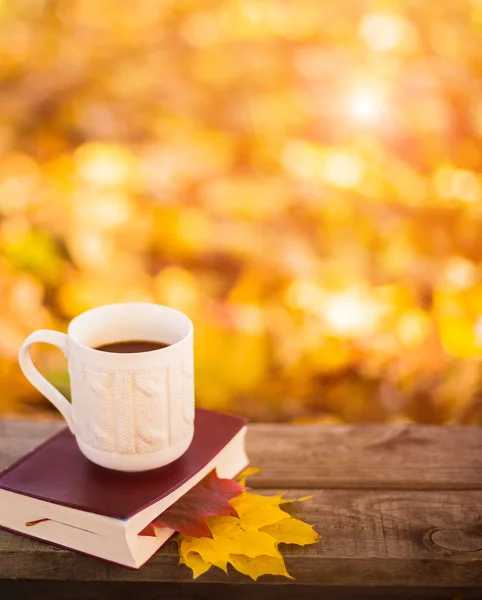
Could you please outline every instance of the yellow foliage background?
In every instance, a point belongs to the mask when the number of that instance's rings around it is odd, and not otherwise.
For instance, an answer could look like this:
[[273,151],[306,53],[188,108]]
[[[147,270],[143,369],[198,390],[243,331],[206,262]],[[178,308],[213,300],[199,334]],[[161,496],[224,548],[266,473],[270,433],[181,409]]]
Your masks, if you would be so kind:
[[[195,322],[197,396],[199,405],[246,414],[253,420],[421,422],[482,423],[481,371],[478,360],[482,344],[482,177],[482,3],[478,0],[403,1],[397,0],[196,0],[0,0],[0,412],[36,415],[50,408],[20,375],[15,356],[24,337],[37,327],[65,330],[68,319],[97,304],[138,299],[168,304],[187,312]],[[38,365],[63,390],[67,388],[65,364],[56,353],[38,352]]]

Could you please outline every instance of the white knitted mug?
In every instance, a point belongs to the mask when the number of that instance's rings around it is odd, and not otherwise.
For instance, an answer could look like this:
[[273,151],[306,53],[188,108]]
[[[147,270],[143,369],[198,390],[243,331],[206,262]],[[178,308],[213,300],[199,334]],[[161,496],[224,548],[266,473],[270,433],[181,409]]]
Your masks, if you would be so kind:
[[[39,330],[28,336],[19,351],[19,363],[25,376],[63,415],[83,454],[94,463],[112,469],[123,471],[145,471],[171,463],[182,455],[190,445],[194,431],[193,327],[189,317],[171,308],[149,303],[120,303],[92,309],[71,320],[67,334],[49,330]],[[59,348],[67,358],[71,387],[71,403],[39,373],[33,364],[30,354],[30,346],[38,342],[49,343]],[[167,343],[167,347],[151,351],[134,353],[114,353],[94,349],[101,345],[130,340],[142,340]]]

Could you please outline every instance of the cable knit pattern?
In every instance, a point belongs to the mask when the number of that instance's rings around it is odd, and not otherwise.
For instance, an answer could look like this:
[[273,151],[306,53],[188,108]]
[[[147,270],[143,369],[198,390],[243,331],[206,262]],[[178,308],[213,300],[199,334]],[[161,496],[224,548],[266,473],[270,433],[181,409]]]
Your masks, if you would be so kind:
[[166,382],[169,373],[166,368],[163,372],[164,377],[160,377],[157,371],[155,376],[139,375],[133,375],[135,389],[133,395],[135,406],[135,420],[136,450],[140,453],[158,451],[169,447],[170,420],[169,415],[169,397]]
[[76,425],[78,433],[85,442],[95,448],[105,451],[112,451],[112,432],[114,420],[113,393],[114,372],[93,370],[83,365],[82,372],[82,401],[76,405],[76,414],[77,418]]
[[127,454],[135,452],[136,448],[135,432],[134,400],[133,395],[132,374],[124,372],[119,372],[114,375],[113,392],[115,412],[115,423],[113,428],[114,438],[111,443],[111,451],[116,451],[123,454]]
[[86,444],[98,450],[121,454],[147,454],[164,450],[182,441],[192,430],[194,418],[194,391],[192,360],[187,359],[182,364],[163,367],[149,371],[108,370],[80,363],[80,378],[72,381],[77,434]]
[[181,365],[182,397],[183,430],[183,431],[186,436],[191,428],[194,421],[195,410],[194,401],[193,401],[195,393],[194,384],[194,369],[193,358],[189,357],[184,360]]

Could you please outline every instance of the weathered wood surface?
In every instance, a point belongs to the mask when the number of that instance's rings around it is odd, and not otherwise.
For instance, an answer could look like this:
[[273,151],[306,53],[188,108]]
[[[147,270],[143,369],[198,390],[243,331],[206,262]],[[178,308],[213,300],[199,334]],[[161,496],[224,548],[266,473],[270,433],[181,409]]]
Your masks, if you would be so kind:
[[[325,427],[306,425],[282,425],[252,424],[248,433],[248,444],[251,461],[262,469],[262,474],[251,481],[252,487],[294,489],[299,488],[322,489],[326,488],[347,489],[381,488],[387,490],[392,489],[465,490],[482,489],[482,428],[456,426],[448,427],[426,426],[347,426]],[[0,469],[65,425],[58,421],[29,422],[0,421]]]
[[[248,451],[252,464],[263,468],[263,473],[250,482],[268,493],[284,489],[290,497],[312,493],[315,498],[292,508],[297,515],[314,525],[322,537],[319,545],[284,549],[288,569],[308,598],[318,585],[320,591],[349,589],[352,595],[343,594],[345,598],[380,597],[373,585],[391,589],[387,596],[395,598],[407,591],[406,597],[449,598],[462,592],[465,598],[482,597],[482,429],[466,427],[389,427],[375,426],[331,427],[268,425],[251,425],[248,437]],[[0,532],[0,578],[7,580],[56,580],[56,586],[68,581],[77,581],[84,586],[93,581],[98,586],[111,582],[142,582],[145,586],[164,581],[175,597],[191,597],[184,590],[189,589],[198,598],[204,597],[200,591],[214,584],[219,593],[231,584],[243,584],[243,589],[266,590],[273,582],[280,591],[292,588],[282,580],[266,577],[255,588],[241,575],[231,572],[228,577],[218,570],[207,573],[198,580],[204,587],[192,582],[189,570],[177,565],[177,552],[174,543],[167,544],[140,571],[133,571],[5,532]],[[0,468],[35,446],[62,425],[56,422],[10,422],[0,422]]]

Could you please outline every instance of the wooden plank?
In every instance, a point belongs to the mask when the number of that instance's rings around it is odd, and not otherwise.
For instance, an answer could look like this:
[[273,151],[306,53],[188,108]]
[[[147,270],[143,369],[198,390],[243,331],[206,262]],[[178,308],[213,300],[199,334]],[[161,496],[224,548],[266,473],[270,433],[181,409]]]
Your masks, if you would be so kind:
[[[285,548],[287,566],[299,584],[325,587],[360,586],[388,586],[392,589],[409,585],[411,589],[469,588],[482,585],[482,520],[481,429],[466,427],[327,427],[268,425],[251,425],[248,436],[248,450],[253,465],[263,467],[263,474],[251,481],[265,493],[274,493],[276,487],[302,495],[315,488],[315,499],[297,507],[300,517],[313,524],[322,535],[322,541],[317,547]],[[190,585],[191,575],[186,568],[177,566],[177,550],[173,543],[166,545],[139,571],[131,571],[43,543],[0,532],[0,577],[39,580],[117,582],[166,582]],[[63,426],[61,422],[8,422],[0,422],[0,467],[5,466]],[[236,573],[226,576],[218,570],[203,576],[200,581],[213,584],[240,583],[248,585],[249,580]],[[266,583],[278,581],[268,577],[261,580]]]
[[[482,586],[482,491],[429,491],[322,490],[316,492],[313,500],[291,506],[295,515],[312,524],[322,536],[320,544],[303,548],[282,547],[288,569],[298,584],[328,586],[362,586],[469,587]],[[139,571],[130,570],[5,532],[0,532],[0,575],[4,578],[94,581],[190,582],[192,576],[186,567],[178,566],[177,548],[173,542],[166,545]],[[206,583],[250,583],[248,579],[233,571],[228,576],[214,568],[197,580]],[[270,577],[261,578],[261,583],[284,582]],[[299,490],[297,494],[304,495],[309,490]],[[265,494],[274,490],[263,490]]]
[[[262,473],[250,482],[253,487],[294,489],[299,488],[325,488],[354,489],[367,488],[432,490],[437,489],[482,489],[482,428],[455,426],[451,427],[423,426],[339,426],[333,427],[251,424],[248,431],[247,446],[252,465],[262,468]],[[26,452],[62,426],[60,422],[0,422],[0,468]]]
[[11,600],[50,600],[54,599],[77,600],[149,600],[226,600],[292,600],[297,597],[306,600],[388,600],[464,600],[481,600],[481,588],[426,588],[398,587],[394,588],[382,587],[373,588],[345,587],[335,588],[312,586],[297,586],[280,584],[271,586],[262,586],[252,583],[242,585],[236,584],[172,583],[126,582],[76,582],[74,586],[70,582],[52,581],[8,581],[0,579],[0,597]]
[[54,420],[36,421],[26,420],[22,421],[0,420],[0,469],[4,468],[40,444],[52,435],[65,426],[64,421]]
[[451,427],[429,426],[338,426],[332,427],[277,425],[252,425],[248,437],[248,447],[253,464],[263,469],[261,475],[251,481],[252,485],[267,488],[294,488],[309,487],[315,489],[325,488],[354,489],[367,488],[432,490],[437,489],[482,489],[482,429],[477,427],[455,426]]

